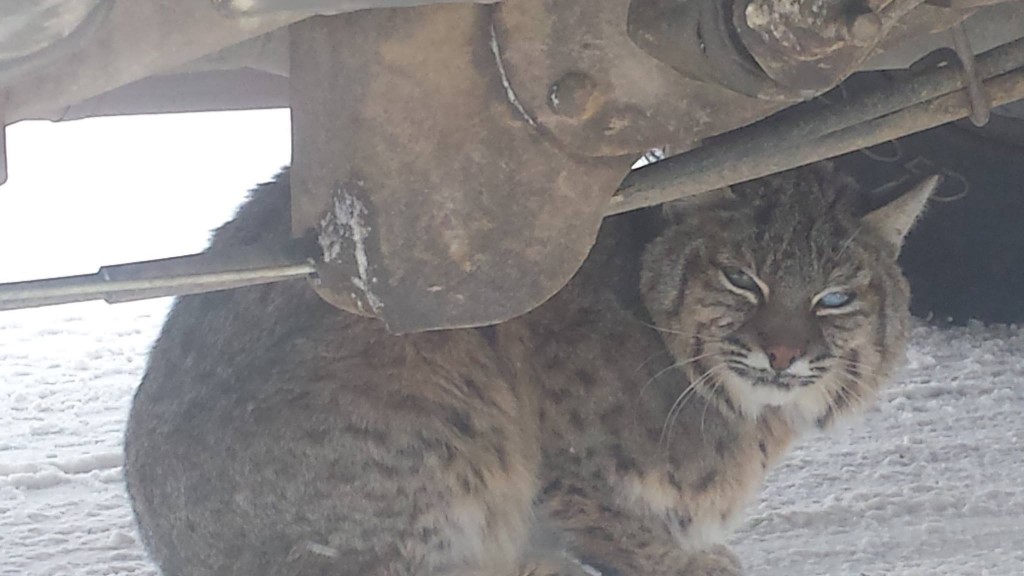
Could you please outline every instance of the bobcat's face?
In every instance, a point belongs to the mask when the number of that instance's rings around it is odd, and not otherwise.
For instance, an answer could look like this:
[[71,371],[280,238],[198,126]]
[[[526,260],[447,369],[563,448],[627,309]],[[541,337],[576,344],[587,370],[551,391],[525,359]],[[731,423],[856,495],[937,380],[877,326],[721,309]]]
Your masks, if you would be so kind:
[[[906,325],[906,288],[891,262],[883,265],[870,251],[855,240],[822,247],[811,258],[811,250],[759,250],[759,255],[741,242],[726,242],[700,263],[688,300],[679,310],[680,320],[694,336],[675,351],[680,360],[692,358],[691,377],[719,390],[742,413],[755,417],[765,406],[792,407],[817,417],[828,409],[860,404],[870,398],[887,363],[882,350],[894,347],[892,327]],[[856,230],[843,231],[849,240]],[[898,317],[888,317],[893,310]]]
[[813,171],[796,172],[769,179],[768,189],[747,191],[747,197],[713,212],[693,215],[691,219],[673,227],[652,244],[645,259],[644,284],[647,305],[666,342],[698,391],[735,413],[754,419],[768,406],[781,409],[797,421],[825,424],[837,415],[866,404],[903,355],[909,316],[907,286],[894,261],[902,235],[894,240],[873,220],[875,212],[861,218],[854,215],[845,180]]

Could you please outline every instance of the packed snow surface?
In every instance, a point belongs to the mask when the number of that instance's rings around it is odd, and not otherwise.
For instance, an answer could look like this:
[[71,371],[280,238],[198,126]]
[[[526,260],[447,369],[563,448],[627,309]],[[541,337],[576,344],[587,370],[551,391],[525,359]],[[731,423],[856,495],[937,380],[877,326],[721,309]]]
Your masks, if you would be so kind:
[[[974,326],[949,330],[920,326],[914,330],[909,366],[868,417],[834,432],[807,439],[773,472],[760,500],[749,510],[747,527],[733,539],[751,575],[1024,575],[1024,331],[1018,328]],[[0,314],[0,536],[0,575],[155,575],[134,530],[122,478],[121,441],[130,400],[144,369],[147,350],[157,333],[169,303],[165,300],[120,305],[88,304]]]

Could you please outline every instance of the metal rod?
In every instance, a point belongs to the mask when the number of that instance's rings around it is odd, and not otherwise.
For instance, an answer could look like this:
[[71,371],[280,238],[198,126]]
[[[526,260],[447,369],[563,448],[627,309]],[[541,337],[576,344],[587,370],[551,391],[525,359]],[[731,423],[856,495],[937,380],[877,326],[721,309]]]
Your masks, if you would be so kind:
[[6,125],[3,113],[0,110],[0,185],[3,185],[8,179],[7,152],[6,139]]
[[[816,141],[805,144],[796,149],[796,154],[808,154],[817,149],[823,158],[833,157],[895,139],[907,134],[919,132],[968,117],[972,109],[970,98],[965,90],[952,93],[836,133],[830,134]],[[994,105],[1001,105],[1024,98],[1024,70],[1019,70],[986,81],[985,87]]]
[[991,105],[982,87],[982,83],[977,74],[976,61],[969,40],[962,23],[958,23],[952,29],[954,47],[967,81],[967,89],[972,105],[972,111],[969,117],[972,123],[977,127],[981,127],[988,123],[990,115]]
[[0,284],[0,310],[27,308],[103,299],[110,303],[221,290],[310,276],[316,272],[313,262],[294,253],[289,245],[281,249],[255,249],[217,254],[199,254],[152,261],[102,267],[94,274]]
[[[925,73],[913,79],[878,90],[840,105],[830,106],[787,121],[769,120],[721,136],[694,150],[636,170],[628,175],[611,201],[607,214],[616,214],[727,186],[834,156],[839,154],[826,155],[816,147],[820,138],[894,113],[937,98],[963,88],[965,82],[958,68],[944,68]],[[1024,38],[991,50],[977,59],[978,76],[986,80],[1024,66]],[[927,126],[931,127],[964,117],[960,116]]]

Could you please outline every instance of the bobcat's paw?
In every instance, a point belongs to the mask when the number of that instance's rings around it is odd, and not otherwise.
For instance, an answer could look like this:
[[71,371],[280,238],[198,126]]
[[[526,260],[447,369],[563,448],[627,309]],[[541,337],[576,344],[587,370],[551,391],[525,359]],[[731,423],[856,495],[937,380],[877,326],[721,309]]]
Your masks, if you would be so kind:
[[693,556],[687,563],[681,576],[743,576],[744,572],[739,557],[724,545],[715,545]]
[[536,560],[529,562],[522,572],[522,576],[618,576],[618,574],[605,574],[591,566],[567,555],[555,558],[546,558],[542,560]]

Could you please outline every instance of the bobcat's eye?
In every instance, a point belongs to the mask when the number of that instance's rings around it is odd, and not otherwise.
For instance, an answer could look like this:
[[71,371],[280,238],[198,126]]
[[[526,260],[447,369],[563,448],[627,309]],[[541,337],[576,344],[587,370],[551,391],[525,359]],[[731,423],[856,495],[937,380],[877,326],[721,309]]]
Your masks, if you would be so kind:
[[734,287],[760,295],[760,288],[758,284],[751,275],[736,267],[723,267],[722,272],[728,282]]
[[818,308],[833,309],[840,308],[852,302],[855,297],[855,293],[848,291],[838,290],[824,293],[819,296],[815,304]]

